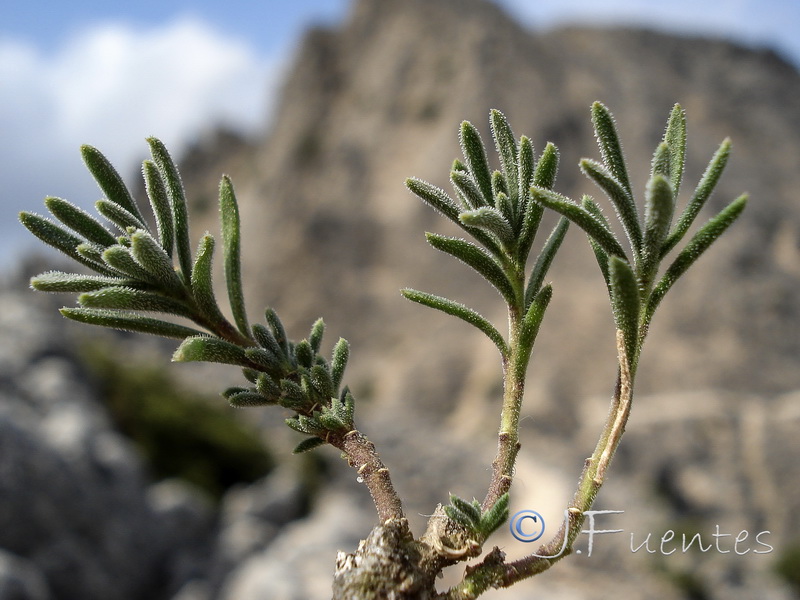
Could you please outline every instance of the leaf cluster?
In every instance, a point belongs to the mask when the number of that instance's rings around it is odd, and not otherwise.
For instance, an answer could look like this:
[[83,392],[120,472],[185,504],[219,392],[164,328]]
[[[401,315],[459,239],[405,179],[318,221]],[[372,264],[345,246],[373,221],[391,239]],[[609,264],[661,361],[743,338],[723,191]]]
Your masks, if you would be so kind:
[[[431,246],[458,259],[476,271],[498,291],[509,307],[523,322],[523,345],[532,345],[552,292],[550,286],[544,283],[547,272],[568,228],[568,219],[561,219],[551,233],[526,280],[526,265],[544,210],[531,193],[531,187],[550,190],[555,183],[559,159],[557,148],[549,142],[537,160],[530,139],[524,136],[516,139],[506,118],[500,111],[494,110],[489,113],[492,137],[500,162],[501,170],[491,170],[483,142],[477,128],[468,121],[462,122],[460,130],[460,142],[464,160],[454,160],[450,176],[455,198],[436,186],[415,178],[407,179],[406,186],[419,198],[459,226],[473,241],[431,233],[425,235]],[[412,289],[403,289],[406,298],[457,317],[478,328],[496,345],[502,356],[507,357],[511,348],[495,326],[475,311],[455,301]]]
[[653,153],[650,176],[645,189],[644,212],[640,215],[630,183],[620,141],[612,113],[602,104],[596,101],[590,110],[602,160],[582,159],[580,165],[581,171],[602,190],[611,202],[627,239],[628,252],[614,233],[609,222],[593,199],[586,195],[579,204],[542,186],[534,186],[531,191],[536,202],[563,215],[586,232],[608,287],[617,328],[624,333],[628,357],[634,366],[654,312],[673,284],[738,217],[746,205],[747,195],[740,196],[702,226],[687,242],[663,273],[659,271],[663,260],[685,236],[714,189],[727,163],[731,145],[728,139],[723,141],[683,210],[673,223],[684,172],[686,149],[686,122],[684,110],[676,104],[669,115],[663,138]]
[[497,500],[491,508],[483,513],[480,503],[476,500],[468,502],[455,495],[450,495],[450,504],[443,507],[445,514],[453,521],[466,528],[476,542],[481,543],[485,540],[508,519],[509,509],[509,494],[505,493]]
[[[239,365],[252,386],[227,390],[224,395],[234,407],[277,404],[297,413],[286,424],[311,437],[297,450],[305,450],[321,443],[332,432],[346,432],[353,429],[354,399],[347,388],[340,386],[349,353],[348,343],[340,338],[329,361],[319,354],[325,324],[318,319],[307,338],[296,343],[289,341],[283,325],[274,310],[265,311],[266,325],[250,325],[245,308],[241,271],[240,220],[237,200],[230,180],[223,176],[219,192],[224,273],[233,323],[223,315],[213,289],[212,272],[215,238],[207,233],[201,238],[193,258],[191,253],[187,204],[178,169],[163,144],[155,138],[148,139],[152,158],[143,162],[143,174],[155,228],[151,228],[118,173],[104,155],[90,145],[80,148],[85,163],[105,196],[94,205],[105,223],[62,198],[49,197],[44,201],[53,219],[29,212],[20,213],[20,222],[38,238],[95,272],[91,274],[50,271],[32,278],[30,286],[39,291],[77,293],[79,306],[60,309],[63,316],[76,321],[118,329],[159,335],[183,340],[173,356],[175,362],[202,361]],[[199,329],[171,319],[176,317],[192,322]]]

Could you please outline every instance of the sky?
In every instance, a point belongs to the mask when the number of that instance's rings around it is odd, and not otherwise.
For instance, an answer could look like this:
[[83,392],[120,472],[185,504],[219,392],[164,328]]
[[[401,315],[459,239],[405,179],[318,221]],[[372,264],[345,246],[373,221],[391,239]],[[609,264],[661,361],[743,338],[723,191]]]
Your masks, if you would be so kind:
[[[42,200],[48,195],[58,195],[88,209],[101,194],[82,166],[78,148],[88,142],[103,151],[130,182],[146,152],[145,136],[159,136],[176,155],[218,123],[250,133],[268,126],[276,92],[303,31],[312,24],[336,25],[346,17],[349,0],[265,0],[222,3],[210,0],[140,0],[122,3],[96,0],[5,1],[0,8],[0,222],[1,270],[15,261],[15,249],[37,247],[15,218],[19,210],[44,211]],[[800,0],[677,0],[655,3],[650,0],[496,0],[529,28],[542,29],[568,23],[645,25],[675,32],[730,37],[747,44],[771,46],[800,66]]]

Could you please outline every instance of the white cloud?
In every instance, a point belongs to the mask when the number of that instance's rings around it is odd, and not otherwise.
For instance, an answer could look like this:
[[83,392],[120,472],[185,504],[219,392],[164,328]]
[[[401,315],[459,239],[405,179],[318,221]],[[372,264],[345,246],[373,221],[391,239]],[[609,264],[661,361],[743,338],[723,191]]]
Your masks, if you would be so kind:
[[158,28],[136,29],[124,24],[99,24],[74,37],[51,56],[45,56],[29,43],[0,40],[0,129],[4,143],[0,147],[0,175],[2,182],[0,240],[5,240],[0,249],[8,249],[8,239],[21,231],[14,214],[22,209],[39,211],[45,195],[60,195],[87,207],[100,195],[80,161],[78,149],[83,142],[99,147],[127,177],[146,152],[145,136],[156,135],[176,154],[205,129],[221,122],[244,131],[253,131],[264,125],[280,70],[278,61],[265,59],[240,42],[226,38],[196,20],[180,20]]

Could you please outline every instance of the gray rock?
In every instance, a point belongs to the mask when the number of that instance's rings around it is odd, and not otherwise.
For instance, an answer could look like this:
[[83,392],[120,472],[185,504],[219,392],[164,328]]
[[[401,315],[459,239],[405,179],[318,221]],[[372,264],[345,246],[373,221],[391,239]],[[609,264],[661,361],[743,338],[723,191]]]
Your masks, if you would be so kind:
[[0,600],[50,600],[51,598],[45,578],[37,566],[30,561],[0,549]]

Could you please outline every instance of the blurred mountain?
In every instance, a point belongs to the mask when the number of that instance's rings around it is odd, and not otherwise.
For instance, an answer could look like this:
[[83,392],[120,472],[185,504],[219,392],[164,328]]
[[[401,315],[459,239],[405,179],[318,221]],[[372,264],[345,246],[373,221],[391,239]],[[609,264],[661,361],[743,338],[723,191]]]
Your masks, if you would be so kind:
[[[800,208],[792,194],[800,176],[800,74],[771,50],[744,48],[728,42],[621,29],[563,29],[535,35],[523,29],[492,4],[477,0],[360,0],[341,30],[311,30],[300,47],[271,130],[252,144],[205,144],[200,161],[190,154],[184,172],[190,197],[209,209],[194,230],[217,230],[214,192],[221,172],[231,173],[242,205],[246,279],[252,312],[271,304],[292,323],[294,336],[303,336],[312,320],[323,315],[333,335],[345,335],[353,345],[353,361],[381,377],[368,388],[387,387],[406,405],[419,395],[421,404],[448,413],[462,396],[477,393],[465,374],[495,366],[492,345],[463,325],[404,301],[396,290],[407,285],[461,300],[500,322],[505,320],[493,291],[466,268],[425,246],[423,230],[451,231],[447,223],[404,190],[403,179],[414,175],[448,189],[449,165],[459,153],[456,134],[462,118],[477,124],[489,147],[488,109],[502,109],[518,134],[528,135],[540,151],[548,140],[560,146],[562,160],[557,189],[575,198],[588,192],[604,204],[606,198],[580,174],[576,162],[583,156],[598,157],[589,119],[590,103],[599,99],[615,112],[635,187],[642,196],[650,159],[673,103],[680,102],[688,113],[689,143],[683,198],[687,198],[719,143],[730,135],[734,153],[720,186],[703,215],[707,218],[745,190],[753,196],[744,217],[674,290],[658,313],[640,372],[640,391],[712,387],[772,393],[800,387],[800,371],[794,367],[800,348],[800,246]],[[541,334],[531,401],[538,413],[610,388],[613,376],[612,321],[596,265],[582,233],[573,228],[551,274],[556,294]],[[581,377],[570,375],[580,363]]]

